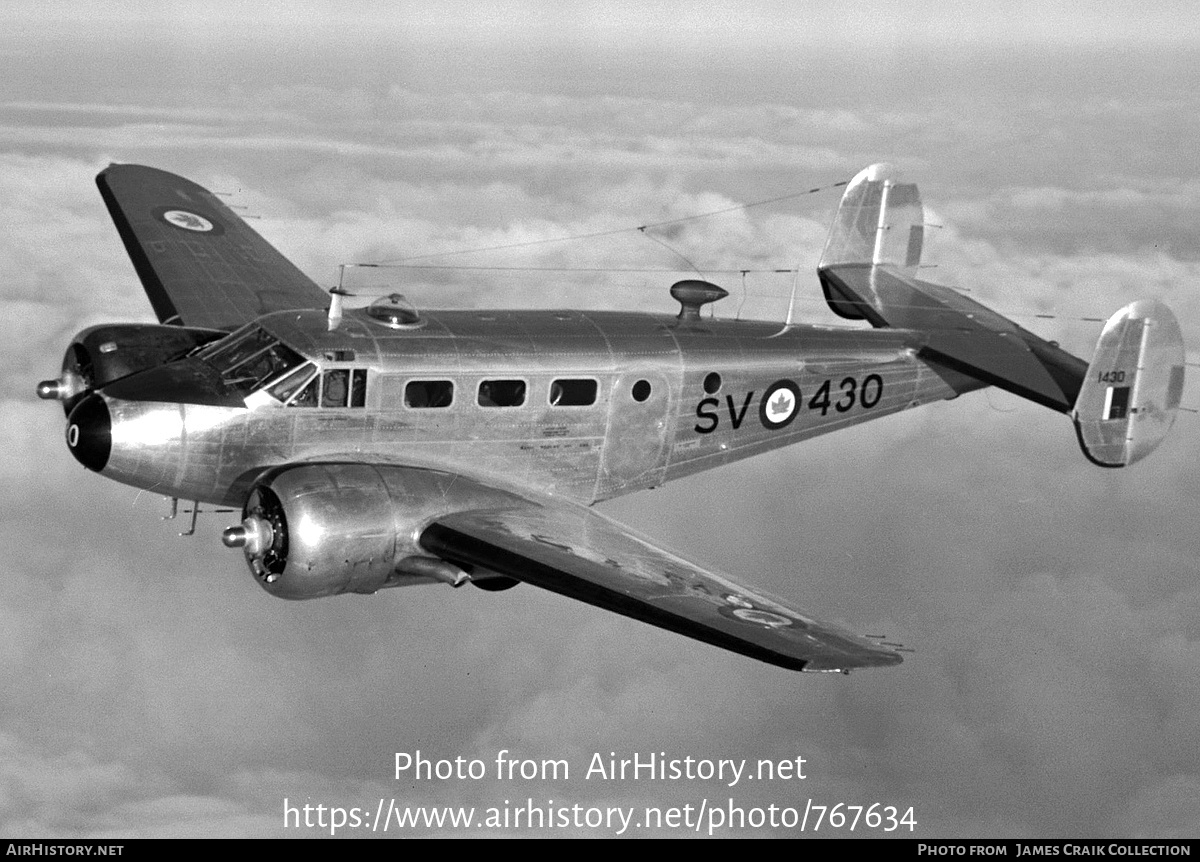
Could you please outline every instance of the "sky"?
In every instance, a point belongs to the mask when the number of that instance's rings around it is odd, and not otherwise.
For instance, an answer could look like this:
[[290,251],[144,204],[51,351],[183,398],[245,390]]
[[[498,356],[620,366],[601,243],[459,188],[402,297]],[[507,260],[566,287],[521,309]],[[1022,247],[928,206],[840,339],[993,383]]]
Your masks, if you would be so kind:
[[[260,232],[323,286],[336,284],[341,263],[399,261],[458,268],[350,271],[355,290],[401,289],[420,306],[565,306],[674,312],[667,291],[684,259],[732,292],[717,313],[783,319],[793,276],[739,271],[800,268],[797,319],[838,324],[821,301],[814,270],[842,182],[871,162],[890,161],[921,187],[931,223],[926,278],[953,285],[1088,359],[1102,318],[1133,299],[1160,298],[1175,310],[1190,348],[1200,335],[1200,191],[1193,148],[1200,135],[1200,32],[1192,4],[993,3],[980,11],[942,3],[755,3],[403,3],[195,4],[8,3],[0,11],[1,312],[9,323],[0,387],[7,456],[0,461],[0,834],[45,837],[322,837],[329,828],[285,828],[285,805],[436,807],[609,809],[887,805],[913,812],[911,837],[1193,837],[1200,832],[1200,612],[1196,415],[1184,411],[1160,451],[1130,470],[1097,470],[1081,455],[1069,419],[1001,392],[981,391],[602,505],[602,510],[689,557],[766,588],[818,616],[913,647],[900,667],[835,676],[794,674],[525,586],[501,593],[427,586],[296,604],[272,599],[218,539],[230,515],[203,515],[195,536],[180,539],[161,498],[86,473],[65,450],[61,411],[33,396],[36,381],[54,376],[73,333],[98,322],[154,320],[92,179],[110,161],[153,164],[227,194]],[[804,761],[805,778],[746,781],[586,777],[594,756]],[[420,825],[401,834],[617,837],[619,826],[582,823],[532,829]],[[482,778],[396,776],[397,753],[431,761],[480,760]],[[496,776],[496,757],[567,761],[570,775],[526,780]],[[607,231],[733,208],[730,212],[661,228],[652,243],[634,229],[588,240],[460,252]],[[722,837],[802,837],[798,827],[716,828]],[[627,828],[625,836],[709,834],[703,830]],[[820,836],[883,835],[882,830],[825,827]]]

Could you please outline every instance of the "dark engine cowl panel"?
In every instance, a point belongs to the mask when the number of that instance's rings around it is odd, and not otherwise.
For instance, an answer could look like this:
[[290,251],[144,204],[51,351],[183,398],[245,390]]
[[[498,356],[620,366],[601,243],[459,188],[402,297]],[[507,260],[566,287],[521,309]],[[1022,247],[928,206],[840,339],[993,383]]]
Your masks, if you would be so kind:
[[148,324],[106,324],[85,329],[75,336],[63,359],[62,376],[58,381],[47,381],[58,385],[53,392],[48,392],[41,397],[55,397],[62,401],[67,415],[86,395],[114,381],[163,364],[187,353],[196,347],[225,336],[224,331]]

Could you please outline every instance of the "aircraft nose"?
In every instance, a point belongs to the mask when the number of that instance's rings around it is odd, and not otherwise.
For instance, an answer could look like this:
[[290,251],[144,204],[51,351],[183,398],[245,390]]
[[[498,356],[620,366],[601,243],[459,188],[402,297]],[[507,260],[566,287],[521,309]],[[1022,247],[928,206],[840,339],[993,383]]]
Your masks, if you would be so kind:
[[112,426],[110,413],[105,401],[100,395],[93,393],[84,398],[71,412],[68,418],[66,436],[68,445],[75,458],[88,469],[100,473],[107,464],[112,449]]

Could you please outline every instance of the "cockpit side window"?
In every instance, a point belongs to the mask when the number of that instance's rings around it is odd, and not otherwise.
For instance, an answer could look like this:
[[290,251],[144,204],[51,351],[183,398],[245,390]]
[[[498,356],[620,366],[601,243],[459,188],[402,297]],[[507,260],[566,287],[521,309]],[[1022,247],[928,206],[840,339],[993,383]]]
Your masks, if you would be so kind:
[[288,407],[362,408],[366,405],[367,368],[345,369],[327,369],[319,373],[311,364],[307,364],[272,387],[270,392],[277,400],[287,402]]
[[304,361],[303,357],[282,344],[274,344],[223,375],[228,383],[247,392],[254,391],[266,383],[284,374]]
[[310,363],[306,363],[270,388],[269,393],[279,402],[285,402],[303,386],[316,371]]
[[316,407],[318,403],[318,389],[320,381],[319,375],[314,374],[310,380],[287,406],[290,407]]
[[198,357],[220,372],[225,382],[244,396],[249,394],[265,384],[283,376],[305,362],[304,357],[271,336],[259,327],[253,327],[245,332],[224,340],[201,352]]
[[346,369],[334,369],[325,371],[322,376],[322,385],[321,406],[325,408],[335,408],[347,406],[349,390],[349,383],[350,371]]
[[207,347],[198,354],[201,359],[219,370],[225,371],[237,366],[251,356],[265,349],[275,341],[261,327],[253,327],[243,332],[232,335]]
[[350,402],[350,406],[357,408],[365,406],[366,398],[367,369],[354,369],[352,375]]

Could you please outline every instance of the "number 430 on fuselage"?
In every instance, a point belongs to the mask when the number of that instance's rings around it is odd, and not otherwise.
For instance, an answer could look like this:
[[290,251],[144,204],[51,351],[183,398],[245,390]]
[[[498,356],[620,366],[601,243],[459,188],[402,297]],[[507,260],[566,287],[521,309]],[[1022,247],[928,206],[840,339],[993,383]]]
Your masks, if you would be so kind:
[[1105,326],[1090,365],[955,291],[917,279],[925,219],[916,186],[897,182],[884,164],[867,167],[847,186],[817,271],[825,298],[837,315],[871,324],[860,328],[718,319],[700,312],[726,292],[702,280],[680,281],[670,289],[681,308],[676,316],[628,312],[416,310],[398,295],[344,311],[340,294],[323,292],[211,193],[186,179],[148,167],[112,164],[96,181],[160,323],[103,325],[82,331],[67,349],[61,377],[39,384],[39,396],[64,402],[69,450],[87,468],[117,481],[183,499],[242,508],[242,521],[225,532],[225,544],[242,548],[254,577],[271,595],[298,600],[437,581],[501,589],[522,581],[786,668],[836,672],[902,661],[894,647],[819,621],[781,600],[690,562],[590,508],[592,504],[850,426],[994,384],[1071,416],[1086,456],[1103,467],[1128,465],[1149,453],[1167,433],[1180,402],[1184,377],[1183,345],[1177,321],[1158,301],[1135,302],[1115,313]]

